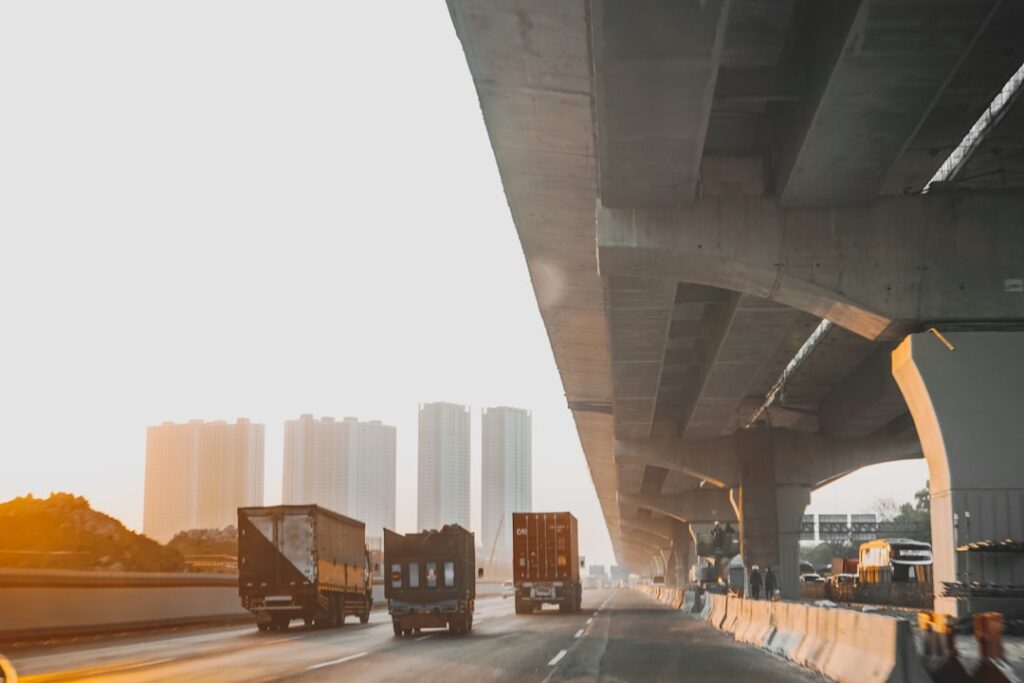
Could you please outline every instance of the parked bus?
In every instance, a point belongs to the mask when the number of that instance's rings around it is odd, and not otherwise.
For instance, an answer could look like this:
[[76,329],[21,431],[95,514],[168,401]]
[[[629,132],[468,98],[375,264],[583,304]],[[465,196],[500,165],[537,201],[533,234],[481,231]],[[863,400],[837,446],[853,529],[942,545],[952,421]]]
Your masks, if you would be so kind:
[[891,583],[913,583],[930,585],[932,580],[932,551],[929,543],[905,539],[877,539],[861,544],[859,551],[859,560],[857,566],[858,582],[864,584]]

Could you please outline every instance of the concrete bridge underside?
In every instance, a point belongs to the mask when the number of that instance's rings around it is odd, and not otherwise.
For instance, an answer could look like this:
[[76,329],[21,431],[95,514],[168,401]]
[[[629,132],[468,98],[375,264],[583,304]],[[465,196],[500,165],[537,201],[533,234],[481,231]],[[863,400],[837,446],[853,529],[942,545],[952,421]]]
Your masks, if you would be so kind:
[[[640,571],[669,571],[693,560],[691,529],[718,518],[738,521],[745,563],[777,566],[784,595],[795,592],[799,520],[811,490],[862,466],[924,454],[931,472],[937,581],[955,580],[952,513],[972,507],[976,538],[1024,538],[1024,471],[1018,420],[999,417],[1024,398],[1021,324],[1024,320],[1024,154],[1024,104],[1015,99],[945,181],[921,191],[1024,59],[1024,4],[995,0],[806,2],[787,0],[447,0],[462,42],[538,302],[618,559]],[[1024,584],[1024,567],[1003,561],[981,570],[991,580]],[[933,326],[955,341],[953,351],[925,331]],[[981,502],[993,490],[999,504]]]

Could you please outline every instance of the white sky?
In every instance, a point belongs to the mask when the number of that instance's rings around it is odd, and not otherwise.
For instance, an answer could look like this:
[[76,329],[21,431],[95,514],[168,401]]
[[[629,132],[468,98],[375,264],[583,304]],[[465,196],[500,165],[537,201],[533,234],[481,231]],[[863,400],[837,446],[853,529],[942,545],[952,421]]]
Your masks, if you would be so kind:
[[[305,413],[378,419],[398,427],[398,518],[404,531],[415,525],[416,414],[419,401],[447,400],[473,406],[473,520],[479,522],[479,411],[484,406],[506,404],[533,410],[535,508],[573,510],[581,520],[582,549],[593,562],[612,563],[608,538],[544,332],[463,55],[443,1],[345,2],[192,0],[60,2],[5,0],[0,6],[0,497],[73,491],[137,530],[141,525],[145,427],[166,420],[251,418],[266,425],[267,503],[280,500],[283,421]],[[927,478],[923,461],[875,467],[816,493],[811,511],[863,512],[877,496],[908,500]]]

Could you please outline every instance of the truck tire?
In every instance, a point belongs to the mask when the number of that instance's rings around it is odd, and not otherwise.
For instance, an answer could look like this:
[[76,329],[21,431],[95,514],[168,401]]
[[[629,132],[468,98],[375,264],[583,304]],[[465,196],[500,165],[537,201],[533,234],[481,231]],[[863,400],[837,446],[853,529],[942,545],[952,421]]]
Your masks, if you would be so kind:
[[271,625],[271,621],[257,621],[257,627],[260,632],[266,632],[270,630]]
[[368,623],[370,615],[368,610],[359,614],[358,616],[360,624],[364,624]]
[[529,614],[532,610],[530,608],[517,598],[515,601],[515,613],[519,615],[525,614]]
[[398,637],[404,635],[404,631],[402,630],[398,621],[393,621],[393,631],[395,636]]

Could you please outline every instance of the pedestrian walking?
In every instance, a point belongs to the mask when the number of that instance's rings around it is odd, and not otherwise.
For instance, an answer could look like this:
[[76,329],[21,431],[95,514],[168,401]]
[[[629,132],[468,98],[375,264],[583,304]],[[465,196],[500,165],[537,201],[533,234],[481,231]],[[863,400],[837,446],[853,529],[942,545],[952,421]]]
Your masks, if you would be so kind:
[[767,600],[772,600],[777,590],[777,579],[770,566],[769,565],[766,569],[764,580],[765,594]]
[[758,566],[754,565],[751,570],[749,581],[751,596],[752,599],[759,600],[763,583],[761,574],[759,570]]

